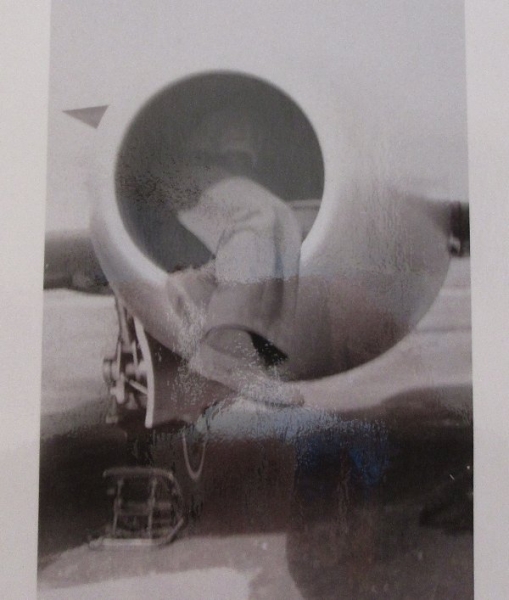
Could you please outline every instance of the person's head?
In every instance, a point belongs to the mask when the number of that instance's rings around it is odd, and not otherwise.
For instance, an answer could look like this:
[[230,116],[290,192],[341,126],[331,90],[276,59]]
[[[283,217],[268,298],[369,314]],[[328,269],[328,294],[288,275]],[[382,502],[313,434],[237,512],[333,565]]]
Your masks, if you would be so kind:
[[185,153],[189,160],[211,165],[218,165],[230,170],[250,172],[255,168],[259,160],[262,142],[263,130],[260,119],[249,111],[241,108],[231,107],[226,107],[208,113],[198,122],[185,143]]
[[163,152],[153,159],[146,199],[161,210],[175,211],[193,206],[198,201],[203,188],[216,179],[224,176],[224,171],[234,175],[253,177],[258,162],[266,130],[262,120],[254,112],[231,106],[225,107],[218,110],[212,110],[203,116],[182,140],[180,147],[174,146],[173,153]]

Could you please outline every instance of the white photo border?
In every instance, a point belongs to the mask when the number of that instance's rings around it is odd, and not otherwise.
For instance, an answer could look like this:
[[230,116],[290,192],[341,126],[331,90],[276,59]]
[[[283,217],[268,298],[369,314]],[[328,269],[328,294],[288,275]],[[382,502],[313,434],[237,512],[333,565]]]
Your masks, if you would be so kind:
[[[0,0],[0,46],[2,105],[0,112],[0,185],[2,216],[0,220],[0,308],[2,395],[0,410],[0,523],[1,541],[0,582],[3,598],[36,598],[37,524],[41,358],[43,247],[45,203],[50,11],[50,0],[25,0],[21,3]],[[477,598],[503,598],[509,593],[507,562],[509,531],[509,403],[506,396],[509,385],[509,337],[506,332],[506,320],[509,309],[509,202],[507,197],[509,188],[509,63],[509,4],[504,0],[466,1],[467,72],[469,149],[469,176],[472,223],[472,266],[475,432],[475,590]]]

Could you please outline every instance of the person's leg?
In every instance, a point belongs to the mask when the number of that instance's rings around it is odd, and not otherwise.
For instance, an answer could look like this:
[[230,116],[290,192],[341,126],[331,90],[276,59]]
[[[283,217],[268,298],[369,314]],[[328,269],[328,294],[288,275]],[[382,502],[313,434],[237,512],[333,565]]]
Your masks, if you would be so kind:
[[[303,404],[303,398],[297,386],[289,382],[284,369],[284,363],[275,364],[274,357],[270,356],[271,366],[266,365],[267,358],[260,355],[253,344],[250,332],[231,328],[209,332],[190,361],[189,366],[190,370],[209,380],[216,381],[235,392],[240,397],[273,406],[294,406]],[[267,351],[262,337],[258,336],[259,344]],[[279,358],[276,353],[277,349],[273,348],[274,354]]]
[[258,355],[263,362],[266,368],[275,367],[280,365],[288,359],[288,355],[283,352],[268,340],[264,337],[259,335],[254,332],[249,332],[252,343]]
[[187,361],[195,354],[198,345],[203,337],[208,304],[216,286],[214,275],[214,266],[212,262],[198,269],[188,268],[170,274],[167,279],[166,288],[168,303],[166,314],[163,316],[173,332],[171,350]]

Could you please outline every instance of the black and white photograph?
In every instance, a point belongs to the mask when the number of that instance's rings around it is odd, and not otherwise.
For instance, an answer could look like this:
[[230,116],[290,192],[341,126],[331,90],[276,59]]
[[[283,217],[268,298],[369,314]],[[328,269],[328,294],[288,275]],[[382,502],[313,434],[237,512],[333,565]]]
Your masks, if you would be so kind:
[[102,598],[261,599],[474,598],[474,444],[465,6],[462,0],[334,2],[234,2],[54,0],[51,5],[46,199],[44,245],[37,555],[37,596],[43,600]]

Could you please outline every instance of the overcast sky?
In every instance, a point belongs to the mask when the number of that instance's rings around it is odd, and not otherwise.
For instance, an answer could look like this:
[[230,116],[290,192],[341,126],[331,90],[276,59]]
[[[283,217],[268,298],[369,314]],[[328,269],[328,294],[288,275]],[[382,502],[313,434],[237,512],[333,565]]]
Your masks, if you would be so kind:
[[363,1],[337,0],[317,2],[288,0],[243,2],[219,1],[208,3],[185,0],[108,0],[54,0],[52,4],[52,43],[47,230],[86,228],[90,204],[86,186],[98,131],[61,112],[90,106],[113,105],[136,87],[138,81],[163,73],[171,83],[173,72],[192,58],[194,65],[209,64],[211,54],[225,68],[238,68],[248,72],[252,60],[279,61],[298,78],[321,71],[324,82],[333,81],[345,94],[385,128],[397,168],[395,179],[404,180],[419,193],[464,199],[468,198],[463,0],[367,0]]

